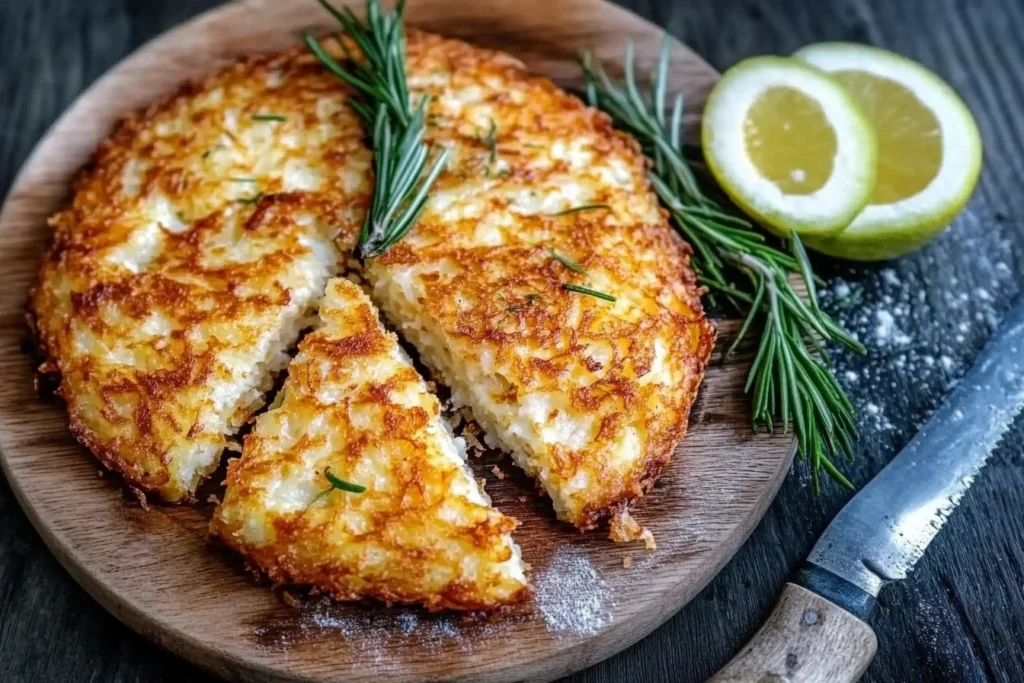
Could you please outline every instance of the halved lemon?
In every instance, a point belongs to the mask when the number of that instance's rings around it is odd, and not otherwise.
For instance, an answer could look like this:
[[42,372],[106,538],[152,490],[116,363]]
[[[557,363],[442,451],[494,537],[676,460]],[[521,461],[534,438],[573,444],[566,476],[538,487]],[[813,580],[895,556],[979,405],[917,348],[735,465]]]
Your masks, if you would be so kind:
[[702,128],[702,148],[709,167],[719,184],[739,207],[770,229],[784,236],[791,230],[803,235],[825,235],[843,230],[866,205],[874,187],[876,160],[876,143],[871,126],[845,90],[825,74],[796,59],[779,57],[757,57],[745,60],[728,70],[711,92],[704,113]]
[[923,66],[886,50],[856,44],[821,43],[800,50],[794,56],[827,73],[844,86],[872,122],[878,144],[877,182],[869,203],[846,230],[832,237],[807,239],[808,246],[834,256],[858,260],[874,260],[898,257],[933,239],[962,210],[976,184],[981,167],[982,143],[974,117],[951,87]]

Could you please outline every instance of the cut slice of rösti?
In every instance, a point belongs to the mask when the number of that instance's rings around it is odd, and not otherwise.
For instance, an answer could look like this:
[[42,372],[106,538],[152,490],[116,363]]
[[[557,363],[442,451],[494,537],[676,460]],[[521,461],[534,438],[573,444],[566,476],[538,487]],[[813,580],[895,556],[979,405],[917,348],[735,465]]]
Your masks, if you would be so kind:
[[[466,467],[464,446],[440,416],[440,406],[393,337],[383,329],[368,298],[352,282],[332,279],[321,309],[319,329],[302,339],[277,404],[257,419],[253,432],[246,437],[241,457],[230,462],[225,496],[213,519],[211,530],[276,582],[314,586],[340,600],[375,598],[389,603],[419,603],[430,609],[487,610],[523,600],[529,592],[522,562],[510,535],[517,523],[493,509]],[[345,481],[365,490],[356,493],[332,485]]]
[[633,139],[613,129],[610,119],[543,79],[529,76],[521,63],[509,56],[436,36],[412,32],[407,46],[411,86],[418,95],[430,95],[428,138],[449,150],[449,163],[416,227],[387,253],[366,265],[375,300],[441,381],[451,387],[455,403],[470,407],[490,443],[506,450],[549,494],[560,517],[584,529],[622,510],[649,489],[686,432],[688,417],[713,343],[713,331],[702,311],[687,246],[671,228],[645,176],[645,160]]

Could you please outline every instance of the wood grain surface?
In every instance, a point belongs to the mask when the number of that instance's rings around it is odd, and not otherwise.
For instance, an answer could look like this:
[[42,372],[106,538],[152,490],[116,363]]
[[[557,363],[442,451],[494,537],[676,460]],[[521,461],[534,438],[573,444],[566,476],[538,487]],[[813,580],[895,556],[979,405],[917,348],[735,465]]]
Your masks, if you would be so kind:
[[[967,213],[936,243],[895,263],[847,267],[819,259],[816,266],[837,292],[841,277],[855,294],[851,301],[827,300],[828,309],[860,331],[871,349],[867,357],[836,356],[841,378],[861,412],[861,436],[857,461],[843,466],[856,484],[863,484],[902,447],[966,369],[1024,283],[1024,99],[1024,11],[1017,0],[655,0],[617,0],[621,4],[664,27],[721,71],[744,57],[766,53],[786,54],[816,40],[855,40],[887,47],[920,61],[952,83],[978,117],[986,147],[986,166]],[[884,589],[872,623],[879,639],[879,652],[862,680],[868,683],[1024,682],[1024,426],[1019,421],[909,579]],[[0,485],[0,681],[208,682],[216,680],[131,632],[92,600],[58,564],[29,523],[5,482]],[[79,93],[134,48],[187,18],[218,4],[218,0],[0,0],[0,193],[6,193],[33,146]],[[570,683],[701,682],[736,654],[769,615],[785,583],[848,495],[832,488],[816,498],[798,466],[747,543],[715,580],[668,623],[628,650],[566,680]],[[909,288],[912,312],[897,320],[910,339],[909,352],[876,345],[870,317],[901,304]]]
[[796,584],[787,584],[777,605],[762,627],[736,657],[710,679],[707,683],[764,683],[785,681],[789,683],[856,683],[872,660],[877,648],[876,636],[867,623],[818,595]]
[[[0,217],[0,260],[7,265],[7,285],[0,293],[0,362],[9,375],[0,389],[0,460],[9,484],[39,533],[71,575],[109,611],[140,633],[197,664],[232,679],[268,681],[476,681],[551,680],[597,662],[639,640],[688,602],[732,556],[763,514],[787,470],[794,446],[790,435],[752,434],[742,388],[750,358],[712,363],[692,416],[690,433],[635,517],[655,534],[658,550],[609,542],[606,531],[581,534],[556,521],[548,502],[533,494],[533,486],[498,452],[472,462],[497,507],[522,521],[515,537],[532,568],[537,598],[499,621],[474,623],[415,610],[331,604],[323,599],[295,600],[257,584],[241,565],[206,538],[214,488],[200,489],[197,506],[141,506],[126,497],[117,477],[104,474],[67,431],[62,403],[35,399],[22,310],[47,233],[45,219],[65,202],[70,179],[120,117],[245,54],[277,50],[294,44],[300,28],[334,29],[331,18],[310,0],[247,0],[221,8],[170,31],[126,59],[81,96],[40,143],[12,187]],[[602,0],[563,0],[545,12],[523,0],[507,0],[469,6],[459,0],[418,0],[408,12],[408,24],[513,52],[531,68],[578,92],[583,86],[576,55],[591,44],[610,65],[621,61],[626,39],[635,41],[640,71],[648,73],[661,48],[661,30]],[[677,44],[669,89],[682,90],[696,113],[716,75],[700,58]],[[737,467],[720,466],[732,453],[742,456]],[[722,322],[724,334],[735,334],[735,323]],[[512,477],[490,471],[499,463]],[[73,491],[55,484],[75,480]]]

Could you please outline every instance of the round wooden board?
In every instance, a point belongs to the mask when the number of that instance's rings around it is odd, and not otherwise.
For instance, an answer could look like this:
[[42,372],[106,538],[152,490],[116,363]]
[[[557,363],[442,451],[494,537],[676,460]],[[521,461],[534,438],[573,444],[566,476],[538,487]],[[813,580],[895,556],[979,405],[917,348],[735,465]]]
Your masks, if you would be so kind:
[[[498,507],[522,520],[517,536],[538,590],[535,601],[500,621],[468,623],[451,615],[426,615],[422,610],[334,604],[311,598],[294,607],[245,572],[240,562],[209,542],[206,531],[212,505],[140,508],[112,475],[98,476],[99,465],[67,432],[64,408],[57,400],[36,398],[22,310],[49,232],[45,220],[66,201],[71,178],[120,116],[220,67],[238,55],[280,49],[296,42],[298,28],[334,29],[323,11],[311,0],[251,0],[228,4],[161,36],[130,56],[83,94],[40,143],[15,182],[0,217],[0,258],[7,272],[0,296],[0,361],[6,380],[0,388],[0,445],[4,470],[14,491],[41,536],[69,572],[106,608],[139,632],[188,659],[230,678],[263,681],[550,680],[600,661],[647,635],[693,597],[733,555],[765,511],[789,466],[794,445],[788,437],[751,434],[742,386],[749,358],[722,365],[714,358],[691,418],[691,431],[652,493],[639,506],[635,517],[653,531],[659,548],[648,554],[641,544],[612,544],[603,533],[580,534],[554,520],[549,505],[501,454],[489,454],[471,463]],[[578,51],[589,46],[615,71],[628,39],[635,40],[640,73],[647,73],[660,47],[662,31],[620,8],[595,0],[490,0],[413,0],[407,14],[410,25],[506,50],[565,87],[579,91]],[[674,45],[672,87],[687,94],[691,127],[716,73],[683,45]],[[737,325],[721,320],[720,335],[728,338]],[[497,463],[507,474],[500,480],[490,469]]]

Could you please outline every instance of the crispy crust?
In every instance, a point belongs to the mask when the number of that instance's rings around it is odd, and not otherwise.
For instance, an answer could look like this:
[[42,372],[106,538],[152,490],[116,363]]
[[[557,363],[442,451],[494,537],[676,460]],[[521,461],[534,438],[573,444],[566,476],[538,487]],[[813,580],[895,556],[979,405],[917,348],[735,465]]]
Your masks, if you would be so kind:
[[[395,336],[382,330],[375,310],[360,289],[346,280],[333,280],[321,310],[323,326],[300,342],[300,354],[291,365],[280,405],[259,417],[240,458],[230,461],[225,496],[211,523],[211,530],[276,582],[314,585],[340,600],[374,598],[387,602],[420,603],[429,609],[488,610],[523,601],[530,593],[510,535],[518,523],[490,507],[457,454],[455,443],[441,418],[438,401],[400,351]],[[322,474],[328,466],[335,475],[368,488],[359,494],[334,491],[316,500],[315,496],[328,484]]]

